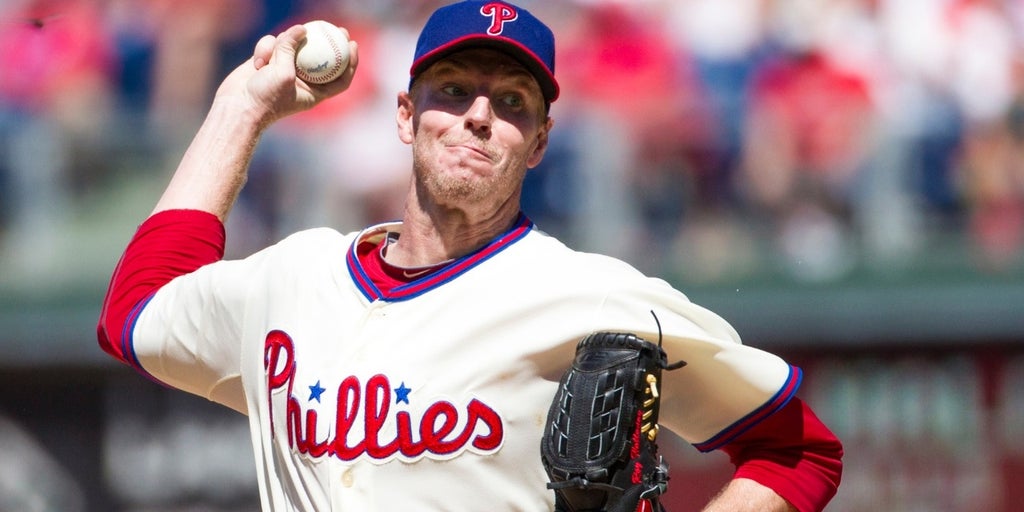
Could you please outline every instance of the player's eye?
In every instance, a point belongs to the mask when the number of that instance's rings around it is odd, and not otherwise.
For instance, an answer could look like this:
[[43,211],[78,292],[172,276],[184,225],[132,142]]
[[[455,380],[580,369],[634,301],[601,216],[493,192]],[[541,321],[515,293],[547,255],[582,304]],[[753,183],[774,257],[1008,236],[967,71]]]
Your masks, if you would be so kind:
[[524,99],[521,95],[517,94],[507,94],[501,97],[501,101],[506,107],[518,108],[522,107],[525,103]]
[[462,97],[468,94],[463,88],[457,85],[451,84],[445,86],[441,88],[442,92],[450,96],[458,97]]

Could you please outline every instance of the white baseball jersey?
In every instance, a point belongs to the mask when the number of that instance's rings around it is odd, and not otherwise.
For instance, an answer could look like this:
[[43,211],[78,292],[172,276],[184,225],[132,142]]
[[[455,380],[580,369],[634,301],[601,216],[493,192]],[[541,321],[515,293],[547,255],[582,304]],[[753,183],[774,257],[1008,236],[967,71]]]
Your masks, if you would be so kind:
[[796,392],[801,372],[773,355],[741,344],[735,331],[720,317],[694,304],[662,280],[649,278],[617,259],[573,251],[537,229],[523,216],[517,225],[485,247],[411,283],[388,290],[377,289],[354,254],[358,241],[379,241],[389,232],[401,232],[401,224],[384,224],[347,236],[326,228],[303,231],[244,260],[216,262],[161,287],[138,316],[130,343],[139,364],[157,379],[248,414],[265,511],[480,510],[552,510],[554,496],[540,461],[539,445],[559,377],[572,361],[577,341],[596,330],[631,332],[655,343],[659,337],[656,314],[669,361],[686,360],[687,366],[663,374],[661,424],[704,451],[716,448],[783,405]]

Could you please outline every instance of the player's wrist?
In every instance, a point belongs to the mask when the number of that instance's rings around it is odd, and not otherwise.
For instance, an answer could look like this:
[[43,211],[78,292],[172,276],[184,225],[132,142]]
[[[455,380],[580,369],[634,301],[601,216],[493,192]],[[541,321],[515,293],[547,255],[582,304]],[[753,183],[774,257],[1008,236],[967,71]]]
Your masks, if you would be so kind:
[[219,96],[214,99],[208,112],[206,122],[221,126],[230,126],[233,133],[251,133],[253,137],[258,137],[262,131],[275,121],[277,117],[271,109],[260,106],[258,102],[249,101],[241,97],[229,96]]

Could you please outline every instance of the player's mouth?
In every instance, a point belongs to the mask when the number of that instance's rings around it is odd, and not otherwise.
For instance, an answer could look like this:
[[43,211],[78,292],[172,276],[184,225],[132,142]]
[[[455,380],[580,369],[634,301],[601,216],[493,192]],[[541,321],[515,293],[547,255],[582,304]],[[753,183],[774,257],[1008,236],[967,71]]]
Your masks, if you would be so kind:
[[470,141],[464,142],[450,142],[445,144],[447,148],[454,150],[459,153],[463,153],[473,158],[483,159],[492,163],[497,160],[496,153],[483,145],[477,144]]
[[470,157],[485,160],[489,162],[493,162],[492,156],[486,151],[478,147],[470,145],[455,145],[457,146],[450,146],[457,151],[468,154]]

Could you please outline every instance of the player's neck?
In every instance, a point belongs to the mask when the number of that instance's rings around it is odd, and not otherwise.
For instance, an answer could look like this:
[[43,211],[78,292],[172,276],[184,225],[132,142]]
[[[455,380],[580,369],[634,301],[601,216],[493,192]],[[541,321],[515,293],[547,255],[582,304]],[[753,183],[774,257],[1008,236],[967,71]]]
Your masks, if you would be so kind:
[[469,254],[485,245],[510,228],[520,214],[518,208],[477,219],[473,219],[463,213],[451,211],[428,212],[421,209],[407,208],[403,220],[402,235],[387,251],[386,262],[401,267],[419,267],[432,265]]

